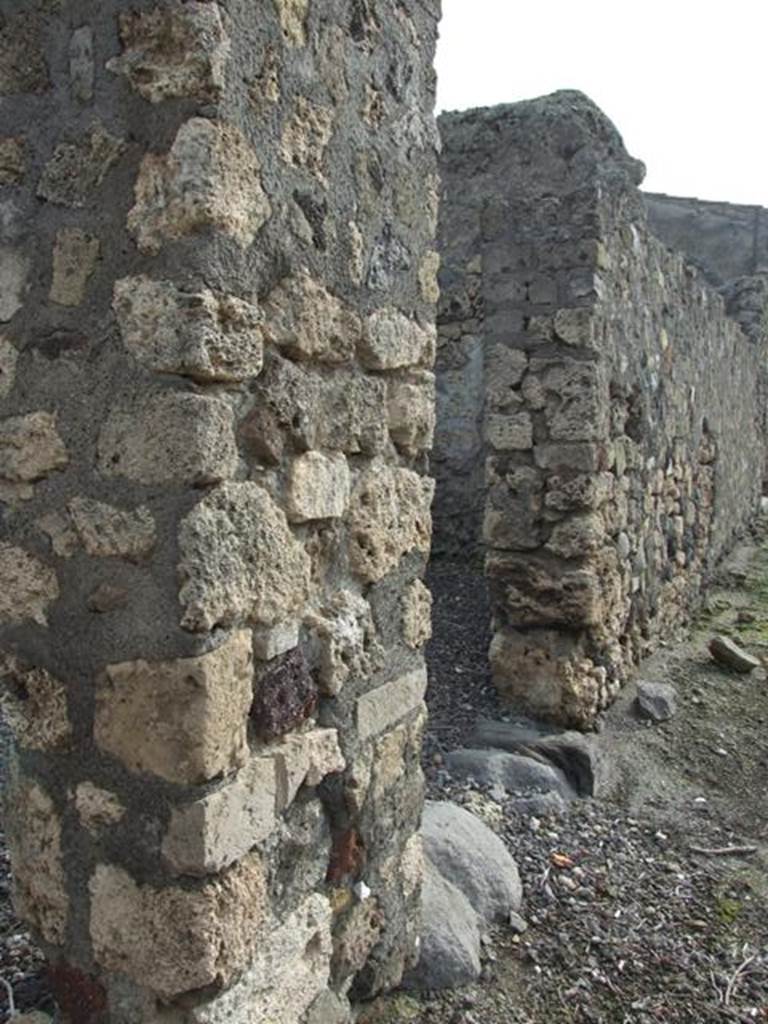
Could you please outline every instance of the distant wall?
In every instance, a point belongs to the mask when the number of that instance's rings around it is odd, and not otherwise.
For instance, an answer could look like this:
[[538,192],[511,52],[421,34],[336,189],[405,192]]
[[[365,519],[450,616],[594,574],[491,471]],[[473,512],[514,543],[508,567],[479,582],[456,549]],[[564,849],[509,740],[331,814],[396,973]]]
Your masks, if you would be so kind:
[[[445,116],[441,121],[446,174],[442,235],[455,241],[444,249],[440,352],[458,348],[451,302],[461,314],[462,292],[478,292],[469,322],[482,354],[484,389],[482,410],[484,478],[482,541],[491,594],[494,636],[490,652],[494,679],[503,696],[537,714],[584,727],[614,698],[631,665],[685,623],[698,598],[703,579],[749,521],[759,499],[763,442],[757,379],[761,353],[725,313],[723,301],[679,255],[672,254],[649,233],[637,183],[641,174],[609,120],[581,94],[569,92],[517,105]],[[437,451],[452,444],[452,427],[438,418]],[[446,361],[438,365],[438,394],[450,386]],[[479,227],[470,229],[468,193],[473,196]],[[468,531],[474,527],[475,508],[467,501]]]

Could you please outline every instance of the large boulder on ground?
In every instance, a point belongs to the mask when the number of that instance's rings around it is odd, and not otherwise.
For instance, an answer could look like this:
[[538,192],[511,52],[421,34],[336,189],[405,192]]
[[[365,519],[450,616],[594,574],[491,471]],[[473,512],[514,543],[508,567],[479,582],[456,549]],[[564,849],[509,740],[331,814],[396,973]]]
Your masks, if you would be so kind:
[[639,682],[637,686],[637,693],[635,701],[636,712],[640,718],[658,723],[668,720],[675,714],[677,707],[676,701],[677,693],[675,689],[671,684],[648,682]]
[[557,792],[563,795],[573,795],[563,773],[549,763],[517,753],[510,753],[496,749],[458,749],[446,755],[445,764],[454,776],[473,780],[482,786],[501,787],[511,794],[529,795],[550,792]]
[[480,934],[477,914],[464,894],[441,874],[435,866],[427,859],[422,890],[422,929],[419,963],[403,978],[403,987],[415,989],[437,989],[450,988],[471,983],[479,977],[481,971],[480,954]]
[[464,895],[484,924],[497,920],[508,920],[510,912],[519,909],[522,899],[522,887],[516,863],[500,838],[478,818],[466,810],[450,802],[428,802],[425,806],[422,824],[422,834],[426,859],[441,875]]

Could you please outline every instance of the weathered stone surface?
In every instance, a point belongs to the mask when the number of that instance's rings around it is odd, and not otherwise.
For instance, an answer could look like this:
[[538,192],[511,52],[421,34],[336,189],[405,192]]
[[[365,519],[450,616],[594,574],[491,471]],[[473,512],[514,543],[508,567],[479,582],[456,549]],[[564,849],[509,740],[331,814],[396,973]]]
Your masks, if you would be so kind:
[[197,117],[182,124],[167,156],[148,154],[142,162],[135,190],[136,203],[128,215],[128,228],[135,235],[140,252],[157,255],[164,243],[211,230],[228,235],[244,249],[251,244],[257,232],[271,214],[271,208],[260,184],[260,166],[255,153],[236,126]]
[[60,142],[44,169],[37,191],[39,197],[60,205],[76,208],[84,207],[92,201],[94,192],[101,186],[109,171],[125,152],[126,144],[123,140],[113,135],[100,124],[95,123],[85,135],[74,142]]
[[56,415],[41,411],[0,421],[0,478],[12,482],[32,482],[44,478],[52,471],[66,466],[69,460],[68,453],[58,432]]
[[262,315],[257,307],[234,296],[203,289],[193,292],[179,290],[172,282],[140,276],[120,279],[115,284],[113,304],[125,346],[141,363],[158,372],[186,375],[201,382],[233,382],[257,376],[261,371],[263,358]]
[[102,788],[89,781],[84,781],[77,786],[75,794],[75,805],[81,822],[88,832],[95,836],[105,829],[117,823],[124,817],[126,810],[116,795],[108,790]]
[[285,279],[269,294],[265,304],[265,331],[269,340],[287,352],[292,358],[317,361],[332,365],[349,363],[353,359],[362,328],[360,317],[312,277],[305,267]]
[[305,45],[306,41],[305,22],[309,6],[309,0],[274,0],[276,5],[284,38],[290,45],[298,47]]
[[182,522],[179,535],[181,588],[179,598],[184,610],[182,624],[186,629],[207,630],[218,624],[227,625],[243,620],[269,626],[282,621],[292,612],[300,608],[307,596],[309,584],[309,557],[290,531],[284,514],[261,487],[253,482],[223,484],[204,498]]
[[19,774],[15,767],[5,799],[9,846],[13,877],[12,895],[16,913],[48,942],[58,945],[63,942],[69,913],[69,901],[62,862],[60,818],[52,800],[40,784]]
[[440,254],[433,250],[426,253],[419,267],[418,276],[421,296],[425,302],[435,303],[439,300],[440,292],[438,284],[438,273],[440,265]]
[[748,673],[761,666],[760,660],[750,654],[727,636],[716,636],[709,642],[709,650],[714,659],[724,665],[741,673]]
[[325,150],[333,133],[335,115],[332,108],[314,103],[306,97],[300,95],[295,101],[292,113],[287,120],[282,134],[280,152],[284,161],[291,166],[305,169],[325,184],[326,180],[323,166]]
[[43,626],[47,624],[47,608],[59,598],[59,587],[56,573],[26,551],[3,541],[0,545],[0,578],[4,582],[0,592],[0,623],[14,624],[30,620]]
[[411,989],[437,990],[469,984],[479,978],[481,970],[480,955],[480,935],[477,915],[464,894],[448,880],[428,860],[422,892],[421,914],[422,922],[419,964],[404,978],[404,987]]
[[280,813],[291,805],[302,785],[317,786],[327,775],[344,771],[346,763],[339,746],[337,729],[315,728],[306,731],[293,733],[284,737],[281,743],[271,748],[276,760],[278,775],[278,790],[277,805]]
[[357,700],[356,709],[358,733],[360,739],[364,740],[379,734],[397,722],[420,705],[426,692],[427,678],[425,668],[419,668],[370,691]]
[[564,559],[578,559],[598,551],[607,543],[604,522],[600,515],[594,513],[574,516],[555,526],[546,545],[547,549]]
[[218,3],[192,1],[187,3],[175,2],[149,10],[121,14],[119,21],[123,53],[107,62],[108,71],[125,76],[136,91],[153,104],[173,97],[187,97],[209,102],[218,101],[225,84],[225,72],[230,50],[229,40],[224,30]]
[[388,370],[412,366],[431,367],[435,356],[436,337],[434,328],[430,326],[424,327],[395,309],[381,309],[369,316],[364,326],[358,353],[363,366],[375,370]]
[[321,993],[312,1004],[307,1013],[304,1024],[347,1024],[350,1019],[350,1007],[348,1001],[330,990]]
[[7,247],[0,247],[0,322],[9,322],[22,307],[24,294],[31,265],[27,258]]
[[312,893],[281,925],[275,924],[270,931],[258,930],[258,953],[235,984],[227,991],[191,1011],[189,1018],[190,1024],[230,1024],[241,1021],[251,1024],[295,1024],[328,984],[329,962],[332,948],[331,933],[331,909],[326,896]]
[[49,297],[52,302],[66,306],[78,306],[84,301],[87,283],[95,268],[99,253],[100,245],[99,239],[88,235],[78,228],[63,228],[57,234],[53,254],[53,277]]
[[154,520],[148,508],[142,506],[132,511],[118,509],[92,499],[77,497],[69,502],[68,509],[80,540],[87,554],[98,557],[116,556],[134,560],[142,559],[151,553],[156,541]]
[[343,454],[337,453],[328,456],[316,451],[310,451],[294,459],[289,470],[286,494],[286,511],[289,519],[296,522],[343,517],[349,504],[351,486],[351,475],[347,461]]
[[366,582],[376,581],[395,568],[404,554],[415,549],[426,553],[429,549],[431,530],[430,506],[434,487],[433,482],[405,469],[390,467],[380,461],[374,461],[358,480],[353,491],[348,518],[350,533],[350,560],[355,573]]
[[493,448],[499,451],[530,450],[533,446],[533,424],[528,412],[519,412],[512,414],[500,414],[490,415],[486,421],[485,434],[488,444]]
[[22,182],[26,168],[26,153],[24,140],[20,137],[1,137],[0,142],[0,185],[15,185]]
[[432,634],[432,624],[431,620],[432,606],[432,596],[428,588],[419,580],[414,580],[404,592],[402,604],[403,611],[402,626],[403,638],[409,647],[416,649],[424,645],[430,638]]
[[516,864],[501,839],[477,817],[461,807],[446,801],[438,802],[426,801],[421,829],[426,858],[444,877],[464,894],[481,920],[487,924],[495,920],[507,920],[511,910],[519,910],[522,898],[522,888]]
[[247,966],[261,943],[267,911],[264,868],[259,857],[252,853],[223,875],[197,889],[159,888],[138,885],[122,868],[105,864],[98,864],[89,884],[91,903],[90,932],[95,955],[106,968],[123,973],[157,992],[162,998],[169,999],[180,993],[214,984],[228,984]]
[[304,621],[313,632],[314,645],[316,649],[318,682],[322,693],[334,696],[338,694],[349,677],[358,678],[368,676],[380,659],[381,651],[376,639],[376,633],[369,604],[364,598],[349,591],[341,591],[317,612],[311,612]]
[[172,870],[178,874],[201,875],[218,873],[242,857],[255,845],[268,837],[277,825],[278,757],[257,755],[252,757],[238,773],[215,791],[200,799],[173,809],[168,828],[162,843],[162,853]]
[[335,925],[334,932],[334,951],[332,963],[332,974],[335,986],[363,969],[375,945],[379,942],[384,923],[384,918],[376,898],[369,896],[352,905]]
[[106,476],[122,476],[143,484],[160,484],[183,483],[195,485],[215,483],[235,474],[238,456],[235,440],[233,414],[228,401],[218,397],[168,390],[115,409],[110,413],[99,435],[97,457],[99,470]]
[[253,648],[254,656],[263,661],[268,661],[291,650],[299,644],[299,623],[297,619],[288,619],[271,627],[260,627],[253,630]]
[[43,668],[23,664],[15,655],[8,653],[0,657],[0,700],[6,721],[13,731],[17,744],[22,748],[47,751],[61,750],[69,745],[72,737],[72,728],[68,713],[67,690],[63,683]]
[[29,12],[25,11],[11,17],[5,15],[0,36],[0,96],[10,96],[23,93],[41,94],[51,88],[42,45],[40,19]]
[[312,677],[303,650],[295,648],[265,667],[259,674],[255,683],[251,716],[256,732],[261,739],[268,741],[282,736],[301,725],[315,713],[318,697],[317,688]]
[[199,784],[241,767],[247,759],[246,722],[252,699],[252,658],[249,632],[241,629],[216,649],[198,657],[151,663],[142,660],[109,665],[98,689],[94,727],[95,740],[101,750],[116,757],[131,771],[138,774],[153,774],[170,782]]
[[389,433],[396,446],[408,456],[414,456],[421,452],[430,450],[432,446],[435,426],[435,382],[433,373],[423,372],[417,380],[391,380],[387,382],[387,409]]
[[658,723],[671,719],[677,710],[676,699],[677,693],[672,685],[660,683],[639,682],[637,686],[636,707],[638,715],[642,718]]
[[84,25],[74,31],[70,39],[69,50],[70,86],[72,97],[79,103],[88,104],[93,98],[95,67],[93,48],[93,31],[90,26]]
[[483,786],[497,786],[512,794],[529,795],[533,793],[557,792],[562,795],[572,795],[562,773],[550,765],[519,754],[492,749],[467,749],[461,748],[449,752],[446,756],[446,763],[449,769],[457,778],[470,779]]
[[11,341],[0,334],[0,399],[6,398],[11,392],[14,385],[16,373],[16,368],[18,360],[18,351]]

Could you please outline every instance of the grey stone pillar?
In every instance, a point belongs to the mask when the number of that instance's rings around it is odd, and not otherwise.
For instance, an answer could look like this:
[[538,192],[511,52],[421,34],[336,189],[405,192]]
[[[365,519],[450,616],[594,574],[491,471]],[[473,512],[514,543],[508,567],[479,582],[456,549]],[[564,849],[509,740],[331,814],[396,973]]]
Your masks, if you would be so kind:
[[420,580],[429,544],[431,484],[424,474],[433,425],[435,149],[432,60],[438,4],[422,0],[230,0],[222,3],[22,0],[0,14],[0,637],[3,699],[16,744],[6,802],[18,911],[44,945],[63,1019],[76,1024],[198,1024],[345,1020],[347,1001],[395,984],[415,953],[420,875],[420,749],[430,599]]

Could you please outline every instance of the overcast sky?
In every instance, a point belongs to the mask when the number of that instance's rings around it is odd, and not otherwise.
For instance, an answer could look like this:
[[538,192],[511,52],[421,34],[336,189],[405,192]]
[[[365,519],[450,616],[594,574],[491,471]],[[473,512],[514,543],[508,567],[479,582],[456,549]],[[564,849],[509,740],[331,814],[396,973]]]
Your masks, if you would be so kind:
[[564,88],[577,88],[589,95],[615,122],[631,154],[645,162],[648,172],[643,188],[670,194],[768,206],[768,3],[764,0],[634,0],[541,0],[534,4],[508,0],[444,0],[437,60],[439,110],[453,110],[530,98]]

